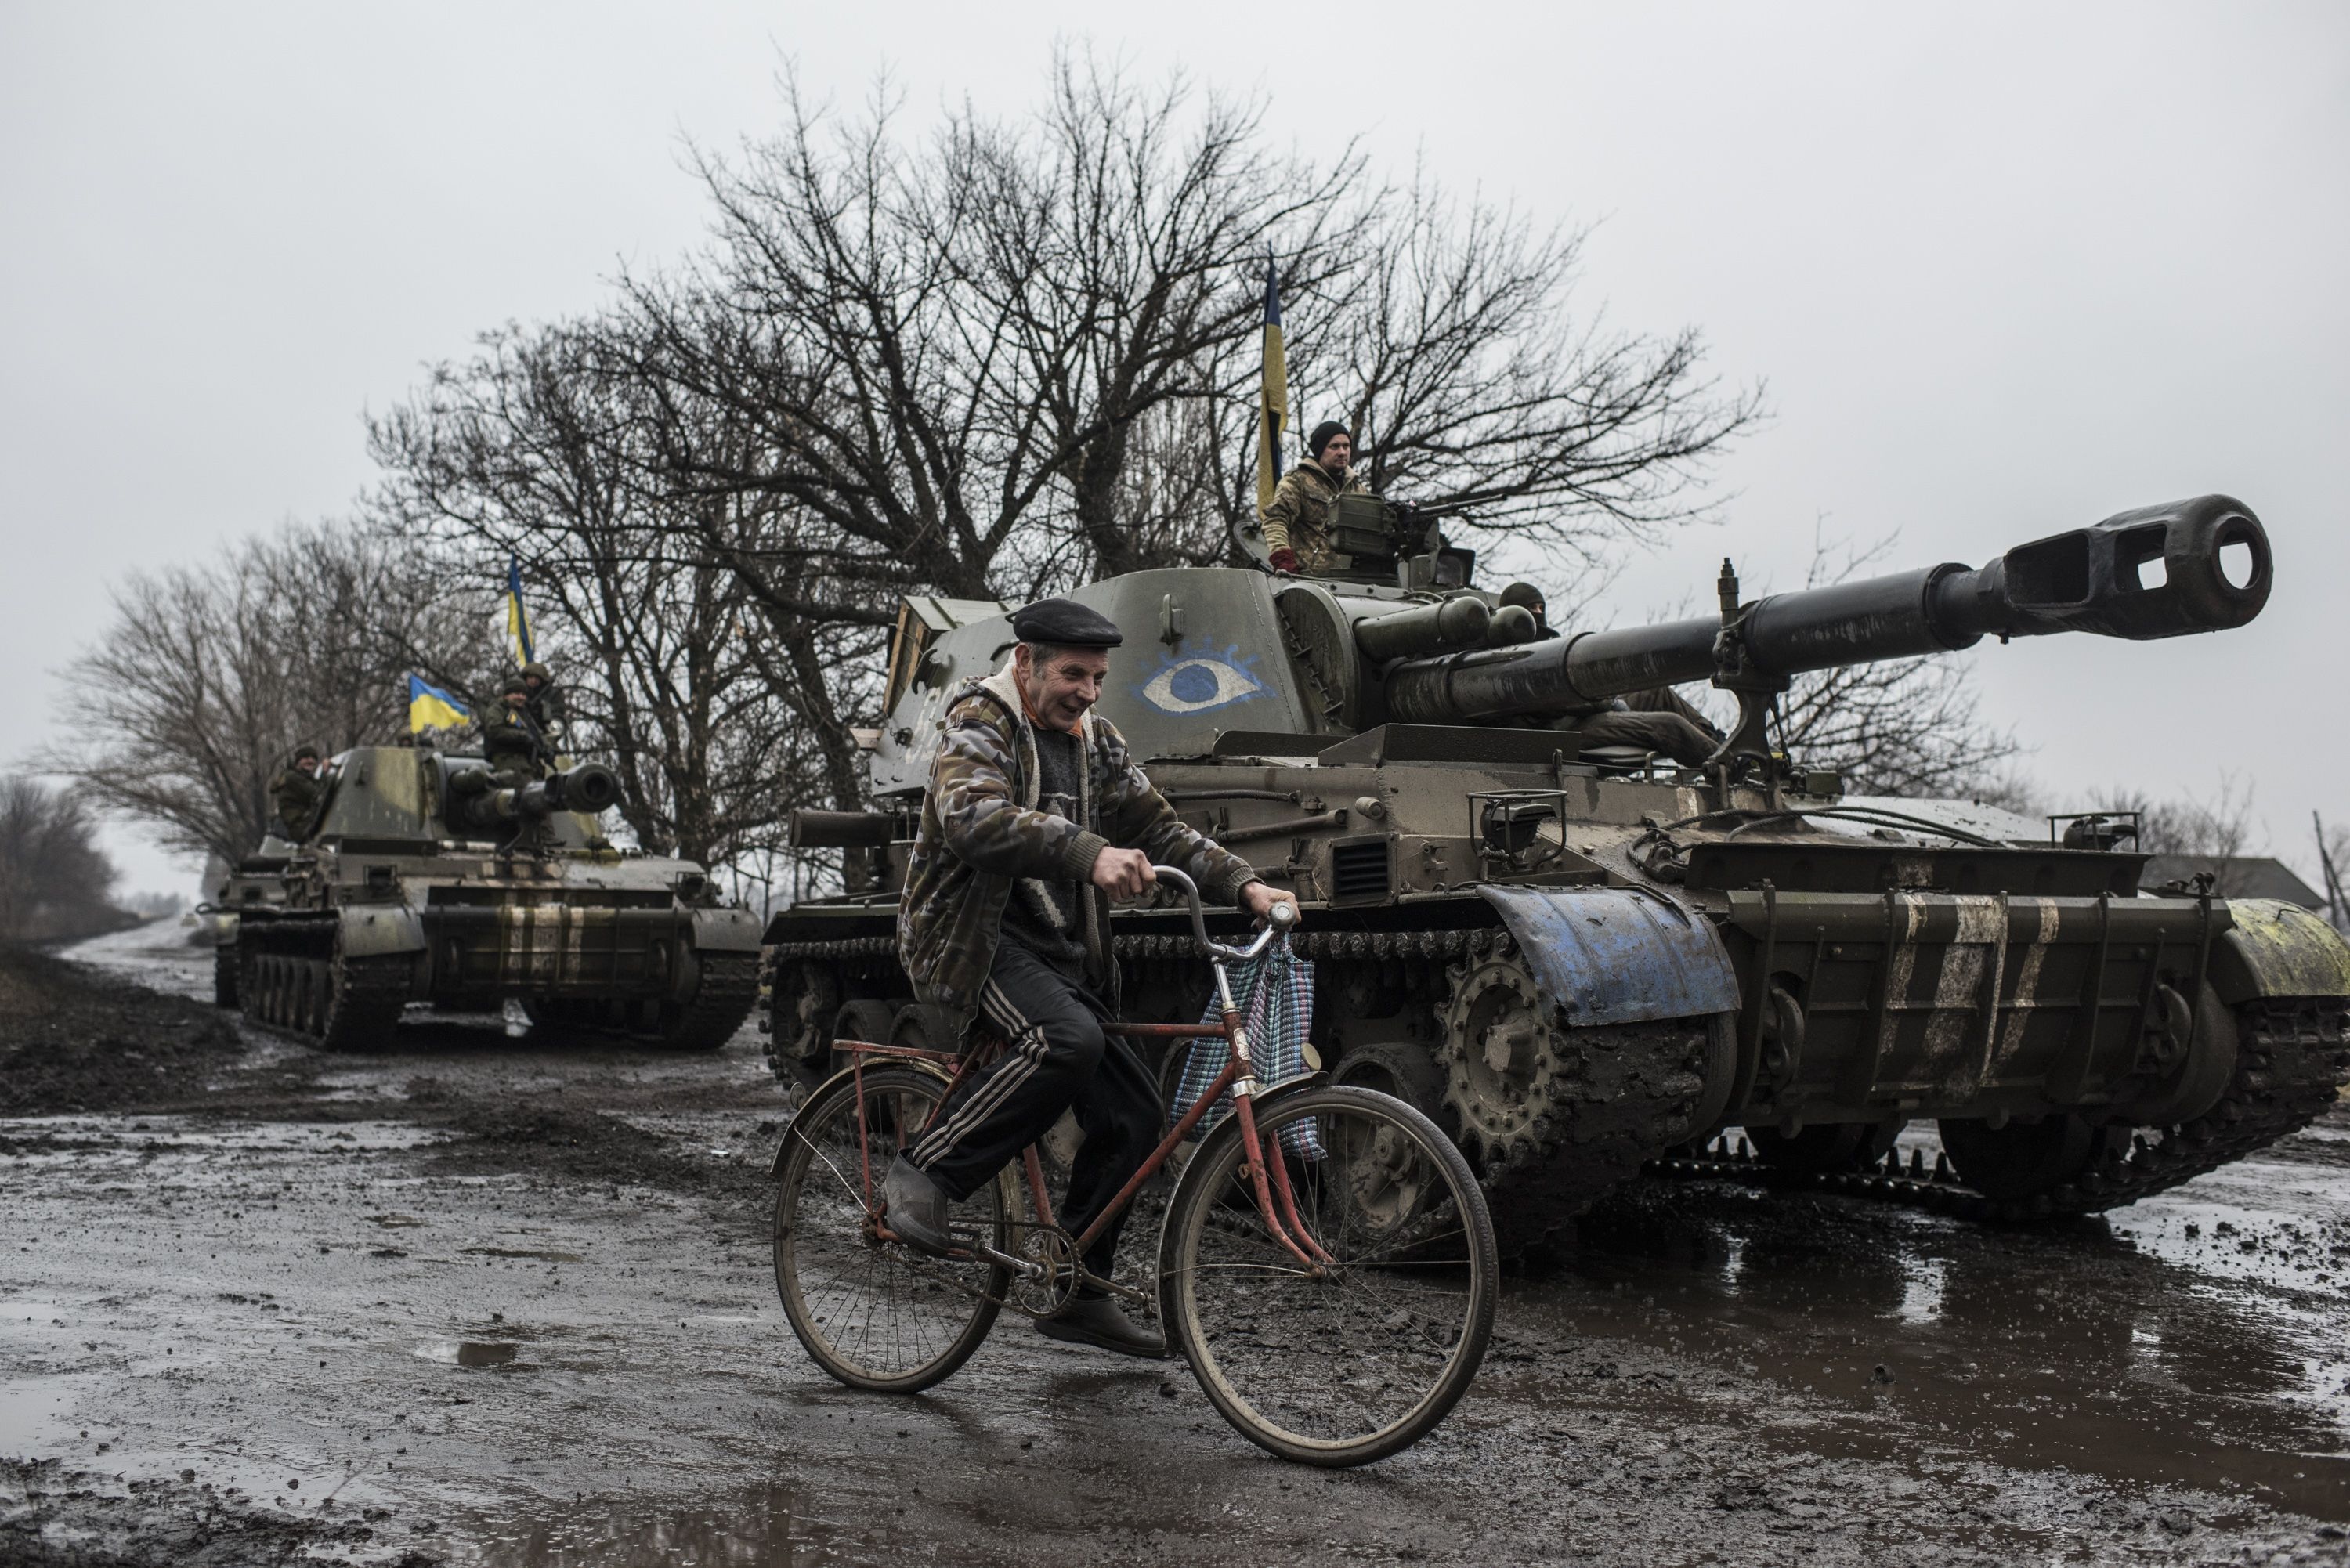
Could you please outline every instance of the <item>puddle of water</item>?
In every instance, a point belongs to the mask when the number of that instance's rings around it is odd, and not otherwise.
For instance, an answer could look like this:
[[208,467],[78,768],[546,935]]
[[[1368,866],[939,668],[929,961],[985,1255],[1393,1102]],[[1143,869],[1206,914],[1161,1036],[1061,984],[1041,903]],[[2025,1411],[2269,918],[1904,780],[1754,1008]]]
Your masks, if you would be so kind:
[[[1690,1354],[1768,1379],[1791,1396],[1775,1416],[1814,1451],[1880,1459],[1956,1454],[2028,1469],[2069,1469],[2120,1480],[2232,1489],[2328,1521],[2350,1520],[2350,1312],[2337,1290],[2321,1292],[2282,1241],[2323,1232],[2330,1221],[2301,1207],[2311,1173],[2296,1169],[2290,1191],[2267,1189],[2276,1206],[2261,1209],[2260,1171],[2217,1203],[2205,1181],[2116,1214],[2112,1220],[2003,1233],[1846,1200],[1764,1199],[1705,1185],[1648,1192],[1634,1209],[1596,1216],[1566,1275],[1527,1286],[1513,1303],[1565,1338],[1597,1334],[1641,1344],[1701,1378]],[[2269,1244],[2248,1254],[2237,1243],[2255,1234]]]
[[74,1415],[101,1380],[92,1374],[39,1376],[13,1376],[7,1380],[5,1398],[0,1398],[0,1455],[16,1458],[52,1458],[63,1452],[67,1444],[73,1443],[85,1454],[89,1445],[78,1439]]
[[522,1259],[557,1262],[578,1262],[583,1261],[583,1254],[569,1251],[546,1250],[514,1249],[482,1246],[471,1246],[461,1249],[463,1253],[509,1259]]
[[469,1368],[522,1365],[518,1361],[520,1346],[516,1342],[429,1341],[414,1346],[412,1353],[422,1359]]
[[792,1488],[768,1483],[727,1499],[664,1508],[639,1499],[586,1500],[542,1514],[525,1508],[481,1520],[462,1532],[482,1568],[677,1568],[687,1563],[730,1568],[792,1568],[818,1563],[897,1563],[923,1555],[903,1542],[886,1508],[843,1494],[827,1497],[819,1508]]

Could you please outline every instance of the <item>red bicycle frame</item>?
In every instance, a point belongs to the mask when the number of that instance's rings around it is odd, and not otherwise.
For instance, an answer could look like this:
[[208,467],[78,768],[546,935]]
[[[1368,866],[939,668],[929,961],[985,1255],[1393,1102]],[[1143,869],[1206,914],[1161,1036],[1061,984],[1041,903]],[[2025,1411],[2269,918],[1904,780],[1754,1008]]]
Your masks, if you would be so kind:
[[[1315,1242],[1300,1218],[1284,1159],[1267,1157],[1252,1108],[1258,1081],[1238,1012],[1227,1009],[1220,1023],[1165,1024],[1112,1023],[1103,1025],[1106,1033],[1172,1042],[1222,1036],[1232,1050],[1230,1061],[1071,1247],[1079,1258],[1161,1167],[1228,1090],[1232,1090],[1246,1158],[1241,1174],[1251,1182],[1267,1227],[1291,1254],[1315,1275],[1335,1261]],[[857,1088],[860,1154],[868,1221],[884,1239],[890,1239],[875,1192],[861,1074],[868,1057],[920,1061],[952,1070],[939,1110],[974,1073],[995,1056],[983,1049],[958,1054],[916,1047],[841,1040],[835,1048],[849,1054]],[[1036,1147],[1032,1144],[1023,1153],[1024,1168],[1039,1223],[1054,1225],[1053,1212]],[[900,1130],[901,1149],[910,1139]]]

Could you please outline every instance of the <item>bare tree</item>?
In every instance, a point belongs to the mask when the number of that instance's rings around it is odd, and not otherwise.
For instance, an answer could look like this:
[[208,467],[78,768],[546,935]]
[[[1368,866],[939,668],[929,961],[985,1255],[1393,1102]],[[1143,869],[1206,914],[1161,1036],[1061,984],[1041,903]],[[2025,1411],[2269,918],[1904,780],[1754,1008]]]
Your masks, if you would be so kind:
[[1762,417],[1762,389],[1726,389],[1704,370],[1704,341],[1692,328],[1661,337],[1621,331],[1577,310],[1573,297],[1587,230],[1541,226],[1509,208],[1454,197],[1423,171],[1373,207],[1326,348],[1309,349],[1296,377],[1301,410],[1328,408],[1354,430],[1371,485],[1429,509],[1461,512],[1465,535],[1522,538],[1602,563],[1630,540],[1654,541],[1670,527],[1705,514],[1698,489],[1711,457]]
[[1758,417],[1759,391],[1725,392],[1704,373],[1700,338],[1617,333],[1572,309],[1581,234],[1544,230],[1481,202],[1457,202],[1424,175],[1400,192],[1377,183],[1350,148],[1322,167],[1265,150],[1259,104],[1196,92],[1179,76],[1147,89],[1089,54],[1056,52],[1041,110],[1027,120],[996,121],[962,107],[919,145],[898,136],[887,91],[860,119],[844,119],[787,87],[785,133],[698,167],[718,212],[716,245],[682,273],[630,286],[654,336],[641,369],[663,386],[736,410],[756,439],[714,450],[691,444],[689,419],[668,459],[680,484],[779,495],[827,532],[824,556],[778,548],[768,570],[797,582],[810,565],[851,597],[916,587],[963,597],[1018,596],[1092,576],[1223,558],[1231,524],[1252,514],[1258,324],[1268,257],[1278,269],[1301,410],[1320,402],[1361,428],[1372,478],[1411,502],[1468,513],[1462,529],[1568,545],[1588,560],[1699,514],[1694,487],[1709,457]]
[[[678,403],[653,400],[613,345],[627,337],[626,322],[600,320],[489,335],[473,360],[438,368],[427,388],[369,428],[382,475],[377,514],[455,580],[500,584],[509,558],[523,562],[540,654],[561,668],[574,721],[571,744],[608,754],[624,780],[620,813],[644,848],[724,861],[771,837],[791,804],[856,788],[852,745],[843,727],[836,748],[795,743],[829,718],[821,654],[774,631],[768,611],[725,555],[763,504],[759,496],[668,487],[647,467],[648,446]],[[704,422],[692,439],[712,445],[725,436]],[[826,789],[826,761],[847,770]]]
[[2350,891],[2345,891],[2345,882],[2350,882],[2350,827],[2338,824],[2329,830],[2320,814],[2312,812],[2321,889],[2325,898],[2328,918],[2338,929],[2350,932]]
[[65,669],[61,720],[67,737],[36,759],[40,770],[75,778],[97,808],[141,823],[169,849],[215,854],[233,863],[257,845],[272,820],[267,784],[297,741],[310,740],[332,753],[355,744],[389,742],[406,733],[406,673],[420,667],[447,676],[428,651],[453,652],[486,641],[486,620],[452,598],[430,566],[348,524],[315,524],[236,545],[210,566],[134,573],[114,590],[112,624]]
[[72,938],[113,929],[126,923],[126,912],[112,906],[110,896],[116,878],[115,867],[98,847],[95,822],[84,801],[73,793],[53,789],[28,775],[0,777],[0,940],[16,941]]
[[2214,879],[2214,891],[2223,896],[2246,896],[2254,891],[2251,871],[2240,862],[2261,852],[2262,844],[2254,810],[2255,787],[2233,773],[2222,774],[2217,792],[2209,796],[2156,797],[2138,786],[2116,786],[2095,794],[2093,805],[2095,810],[2137,813],[2140,833],[2134,847],[2149,854],[2187,861],[2186,877],[2207,871]]

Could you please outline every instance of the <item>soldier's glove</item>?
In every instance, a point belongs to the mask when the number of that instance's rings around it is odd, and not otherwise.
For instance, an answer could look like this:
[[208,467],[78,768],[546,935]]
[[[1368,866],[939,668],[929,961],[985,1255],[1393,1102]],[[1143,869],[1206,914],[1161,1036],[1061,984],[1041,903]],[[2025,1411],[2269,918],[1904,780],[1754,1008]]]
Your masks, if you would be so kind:
[[1299,568],[1299,563],[1295,550],[1286,546],[1272,551],[1269,559],[1274,568],[1280,572],[1295,573]]

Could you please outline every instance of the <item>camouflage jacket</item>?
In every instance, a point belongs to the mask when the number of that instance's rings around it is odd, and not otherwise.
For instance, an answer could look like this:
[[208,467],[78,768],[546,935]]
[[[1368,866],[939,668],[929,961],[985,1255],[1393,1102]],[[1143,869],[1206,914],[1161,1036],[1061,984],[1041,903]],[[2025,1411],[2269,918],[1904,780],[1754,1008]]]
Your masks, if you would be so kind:
[[1019,878],[1077,884],[1088,968],[1115,1004],[1117,971],[1109,959],[1107,897],[1088,881],[1094,862],[1106,846],[1135,848],[1191,875],[1206,898],[1232,902],[1255,874],[1248,863],[1186,826],[1133,763],[1123,737],[1107,719],[1090,711],[1080,722],[1085,755],[1077,822],[1036,810],[1039,779],[1035,741],[1008,666],[993,676],[968,684],[951,705],[927,792],[898,919],[898,944],[902,963],[921,1000],[968,1017],[993,963],[1003,912]]
[[323,778],[289,764],[276,774],[269,785],[274,806],[287,838],[298,843],[309,834],[325,788]]
[[1336,482],[1315,461],[1305,460],[1281,480],[1267,508],[1263,524],[1263,539],[1269,553],[1286,547],[1295,551],[1302,572],[1324,571],[1337,563],[1329,542],[1331,504],[1339,493],[1367,493],[1367,487],[1351,469],[1344,483]]
[[502,699],[496,706],[483,709],[480,729],[486,758],[493,774],[536,777],[539,771],[538,763],[547,749],[528,706],[511,708]]

